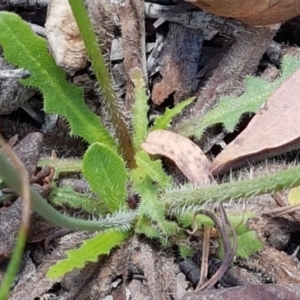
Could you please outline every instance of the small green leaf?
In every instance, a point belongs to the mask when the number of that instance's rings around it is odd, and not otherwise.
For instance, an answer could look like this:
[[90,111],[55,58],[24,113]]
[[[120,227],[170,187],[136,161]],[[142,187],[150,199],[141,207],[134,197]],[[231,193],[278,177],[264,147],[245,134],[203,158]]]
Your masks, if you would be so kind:
[[189,247],[183,245],[179,245],[179,248],[180,256],[185,259],[192,256],[193,254],[193,250]]
[[90,184],[92,190],[99,196],[100,200],[104,202],[110,212],[113,212],[120,209],[125,206],[125,200],[127,196],[126,182],[127,174],[124,161],[116,152],[103,144],[95,143],[89,147],[84,156],[83,161],[83,174]]
[[59,261],[54,265],[50,268],[46,275],[49,278],[54,279],[60,277],[76,268],[83,268],[86,262],[97,262],[99,255],[108,254],[110,253],[111,249],[119,245],[130,236],[130,232],[122,232],[118,230],[107,230],[102,232],[101,232],[92,238],[84,241],[82,246],[80,248],[67,251],[66,250],[67,258]]
[[91,112],[84,102],[84,93],[82,89],[71,84],[66,81],[64,71],[57,66],[53,58],[48,51],[46,40],[34,34],[29,25],[17,15],[9,12],[0,12],[0,43],[3,49],[4,56],[9,63],[16,65],[29,71],[31,75],[28,79],[19,81],[27,86],[36,87],[42,91],[44,98],[44,108],[46,112],[58,114],[65,116],[70,124],[71,130],[71,134],[83,137],[88,143],[100,142],[112,147],[116,147],[116,143],[107,130],[101,122],[98,116]]
[[171,185],[171,177],[166,175],[162,167],[161,161],[159,160],[151,160],[148,154],[144,151],[140,151],[138,152],[137,152],[135,157],[138,166],[146,171],[152,180],[153,182],[157,183],[160,187],[164,189]]
[[171,120],[176,116],[180,114],[183,110],[183,109],[194,101],[195,97],[193,97],[186,99],[186,100],[179,103],[173,108],[169,109],[168,107],[163,115],[156,118],[154,124],[151,128],[150,130],[163,129],[167,129],[170,125]]
[[139,234],[143,234],[149,238],[153,239],[156,238],[160,239],[160,234],[155,225],[154,227],[150,219],[144,215],[140,217],[136,223],[135,226],[134,231],[135,229],[135,233]]
[[131,70],[130,75],[131,79],[135,86],[135,101],[133,107],[133,141],[135,149],[139,151],[141,143],[145,140],[148,131],[147,126],[148,128],[148,120],[147,116],[149,107],[148,104],[148,98],[146,86],[141,70],[139,68],[135,68]]

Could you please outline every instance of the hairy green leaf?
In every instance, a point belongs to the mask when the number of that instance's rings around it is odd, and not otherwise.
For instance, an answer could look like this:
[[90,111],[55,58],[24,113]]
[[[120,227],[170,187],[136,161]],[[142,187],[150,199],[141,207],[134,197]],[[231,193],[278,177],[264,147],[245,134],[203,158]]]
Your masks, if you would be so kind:
[[281,77],[273,82],[269,82],[262,79],[249,76],[245,79],[246,89],[245,93],[239,97],[224,97],[220,99],[218,106],[209,112],[200,120],[192,119],[188,121],[178,129],[178,133],[187,136],[194,136],[199,139],[201,138],[206,128],[207,128],[213,125],[223,123],[225,128],[230,132],[234,131],[236,126],[239,121],[242,114],[252,112],[257,113],[264,103],[273,92],[289,77],[300,67],[300,61],[291,56],[284,56],[282,63],[282,73]]
[[156,118],[154,124],[150,129],[152,132],[152,130],[163,129],[167,129],[170,125],[171,120],[176,116],[180,114],[183,110],[183,109],[194,101],[195,97],[191,97],[179,103],[173,108],[169,109],[170,108],[167,108],[163,115]]
[[113,212],[122,208],[125,206],[125,200],[127,196],[126,182],[127,174],[124,161],[117,153],[105,145],[100,143],[94,143],[89,147],[84,156],[83,161],[83,169],[82,169],[84,177],[88,180],[92,190],[98,195],[100,199],[107,207],[110,212]]
[[161,161],[159,160],[151,160],[148,154],[144,151],[138,151],[135,156],[137,164],[140,168],[144,168],[153,182],[157,183],[160,187],[164,189],[171,185],[171,177],[166,175],[162,167]]
[[46,112],[59,114],[65,116],[70,124],[71,128],[71,134],[83,137],[87,142],[92,143],[98,141],[112,147],[116,146],[115,142],[99,119],[99,117],[90,111],[84,102],[84,95],[83,90],[67,82],[63,70],[56,66],[54,59],[48,52],[46,41],[42,38],[34,34],[28,24],[15,14],[7,12],[0,12],[0,43],[3,49],[4,55],[7,61],[29,71],[31,75],[29,78],[21,81],[24,85],[38,88],[42,91],[44,98],[44,108]]
[[59,261],[54,265],[50,267],[50,268],[46,275],[49,278],[56,278],[60,277],[76,268],[83,268],[86,262],[97,262],[99,255],[108,254],[110,253],[111,249],[119,245],[130,236],[130,232],[122,232],[118,230],[107,230],[102,232],[101,232],[92,238],[84,241],[82,246],[80,248],[67,251],[66,250],[67,258]]
[[139,68],[135,68],[131,70],[130,75],[131,79],[135,86],[135,101],[133,107],[133,141],[135,149],[139,151],[141,143],[145,141],[148,130],[147,128],[148,126],[148,120],[147,116],[149,107],[147,103],[149,98],[147,94],[146,84],[143,78],[143,74]]
[[139,234],[143,234],[149,238],[153,239],[155,238],[159,239],[161,236],[156,226],[154,226],[150,219],[144,215],[137,220],[137,221],[135,225],[135,233]]
[[[156,231],[160,234],[160,239],[163,244],[165,244],[167,240],[168,236],[172,235],[177,233],[179,229],[175,222],[167,221],[165,218],[165,208],[164,204],[157,199],[158,186],[157,183],[153,182],[148,173],[144,168],[139,166],[137,169],[132,170],[131,175],[132,175],[133,185],[134,190],[140,195],[141,199],[138,209],[138,217],[146,217],[155,223],[157,227]],[[139,227],[138,229],[141,234],[141,227]],[[147,235],[147,229],[143,233]]]

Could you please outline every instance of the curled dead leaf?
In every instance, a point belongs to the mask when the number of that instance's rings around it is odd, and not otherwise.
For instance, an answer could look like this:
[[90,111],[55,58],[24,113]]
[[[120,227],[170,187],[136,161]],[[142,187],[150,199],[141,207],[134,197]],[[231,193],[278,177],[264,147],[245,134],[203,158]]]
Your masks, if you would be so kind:
[[184,174],[193,184],[198,185],[204,184],[209,182],[210,178],[210,173],[209,169],[210,163],[205,155],[199,147],[194,143],[187,138],[172,132],[164,130],[154,130],[148,134],[145,142],[141,146],[143,150],[150,154],[155,155],[159,154],[167,157],[174,161],[175,163]]

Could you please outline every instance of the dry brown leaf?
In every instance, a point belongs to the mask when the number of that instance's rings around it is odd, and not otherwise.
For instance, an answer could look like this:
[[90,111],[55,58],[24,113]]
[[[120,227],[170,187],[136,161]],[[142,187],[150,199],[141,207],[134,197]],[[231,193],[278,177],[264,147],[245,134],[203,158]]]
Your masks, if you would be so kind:
[[187,138],[172,132],[164,130],[156,130],[149,133],[147,137],[145,142],[141,145],[142,149],[148,153],[154,155],[159,154],[167,157],[174,161],[175,163],[184,174],[193,184],[200,185],[209,182],[210,173],[209,170],[210,163],[205,155],[199,147],[194,143]]
[[234,18],[250,25],[269,25],[284,22],[297,16],[300,15],[300,1],[298,0],[225,0],[187,0],[185,1],[190,2],[209,12],[220,16]]
[[300,140],[300,124],[299,120],[300,108],[300,92],[299,88],[300,84],[300,68],[276,90],[269,98],[266,104],[256,116],[251,121],[245,130],[218,155],[210,167],[213,174],[223,173],[232,168],[243,165],[249,160],[259,160],[295,149],[299,148]]

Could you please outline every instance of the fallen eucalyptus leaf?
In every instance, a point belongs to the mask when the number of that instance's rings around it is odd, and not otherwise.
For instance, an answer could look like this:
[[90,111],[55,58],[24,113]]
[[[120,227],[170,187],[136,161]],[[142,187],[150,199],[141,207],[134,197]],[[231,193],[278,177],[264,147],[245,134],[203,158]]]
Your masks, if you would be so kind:
[[189,180],[194,184],[200,185],[209,182],[210,173],[209,170],[209,166],[210,164],[207,158],[200,148],[194,143],[188,139],[182,136],[172,132],[164,130],[154,130],[148,134],[145,142],[141,146],[143,150],[150,154],[154,155],[159,154],[167,157],[174,161],[175,163]]

